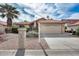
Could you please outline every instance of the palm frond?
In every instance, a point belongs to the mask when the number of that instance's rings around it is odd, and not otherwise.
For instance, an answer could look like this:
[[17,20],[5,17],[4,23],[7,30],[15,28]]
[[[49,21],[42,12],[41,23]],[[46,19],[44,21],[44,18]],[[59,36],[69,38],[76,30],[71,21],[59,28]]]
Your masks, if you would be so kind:
[[6,15],[5,14],[1,14],[0,17],[4,18]]
[[12,19],[14,18],[18,18],[19,13],[20,14],[18,10],[17,12],[17,9],[11,5],[10,5],[6,3],[4,4],[0,4],[0,13],[5,13],[5,16],[8,17]]

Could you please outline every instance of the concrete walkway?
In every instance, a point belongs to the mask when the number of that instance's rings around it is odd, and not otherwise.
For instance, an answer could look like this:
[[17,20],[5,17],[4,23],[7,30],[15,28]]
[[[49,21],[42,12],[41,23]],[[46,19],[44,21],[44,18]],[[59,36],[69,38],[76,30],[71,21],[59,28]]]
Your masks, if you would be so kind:
[[[25,49],[19,49],[18,44],[18,35],[16,34],[8,33],[10,34],[6,34],[6,41],[0,43],[0,56],[45,56],[44,52],[43,52],[42,48],[39,43],[38,38],[26,38],[25,42],[24,40]],[[43,44],[45,49],[49,48],[48,47],[46,41],[42,41]]]
[[15,56],[15,55],[17,51],[18,50],[0,50],[0,56]]
[[[43,50],[25,50],[24,52],[19,50],[20,51],[16,50],[0,50],[0,56],[45,56],[45,53],[44,55]],[[17,54],[17,52],[18,52],[18,53]]]

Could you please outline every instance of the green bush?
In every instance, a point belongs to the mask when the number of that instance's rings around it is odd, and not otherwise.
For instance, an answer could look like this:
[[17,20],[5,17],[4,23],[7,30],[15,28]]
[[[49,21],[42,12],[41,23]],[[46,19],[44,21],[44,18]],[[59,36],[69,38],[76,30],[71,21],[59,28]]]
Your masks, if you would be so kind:
[[38,33],[34,31],[29,31],[31,32],[27,32],[27,37],[38,37]]
[[79,37],[79,26],[76,31],[76,33]]
[[12,33],[18,33],[18,28],[16,27],[12,27]]
[[26,28],[26,32],[30,31],[30,28]]
[[30,29],[30,27],[29,26],[25,26],[26,30],[27,33]]
[[33,28],[32,30],[36,32],[38,32],[38,28]]
[[76,31],[72,31],[72,35],[76,35]]

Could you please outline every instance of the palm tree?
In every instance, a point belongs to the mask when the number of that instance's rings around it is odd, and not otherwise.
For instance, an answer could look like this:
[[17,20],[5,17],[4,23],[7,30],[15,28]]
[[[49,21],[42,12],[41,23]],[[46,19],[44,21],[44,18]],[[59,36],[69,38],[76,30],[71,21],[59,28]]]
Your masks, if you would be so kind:
[[5,18],[6,16],[7,20],[7,26],[11,27],[12,25],[12,19],[17,18],[18,18],[19,12],[20,11],[17,11],[15,7],[11,5],[7,4],[0,4],[0,16],[3,18]]

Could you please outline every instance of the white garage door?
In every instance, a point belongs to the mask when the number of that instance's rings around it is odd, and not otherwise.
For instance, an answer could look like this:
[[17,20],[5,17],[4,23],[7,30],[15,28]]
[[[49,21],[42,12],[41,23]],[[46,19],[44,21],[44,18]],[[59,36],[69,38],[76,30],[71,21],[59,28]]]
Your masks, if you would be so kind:
[[40,24],[40,32],[43,33],[43,32],[46,33],[61,33],[61,24]]

